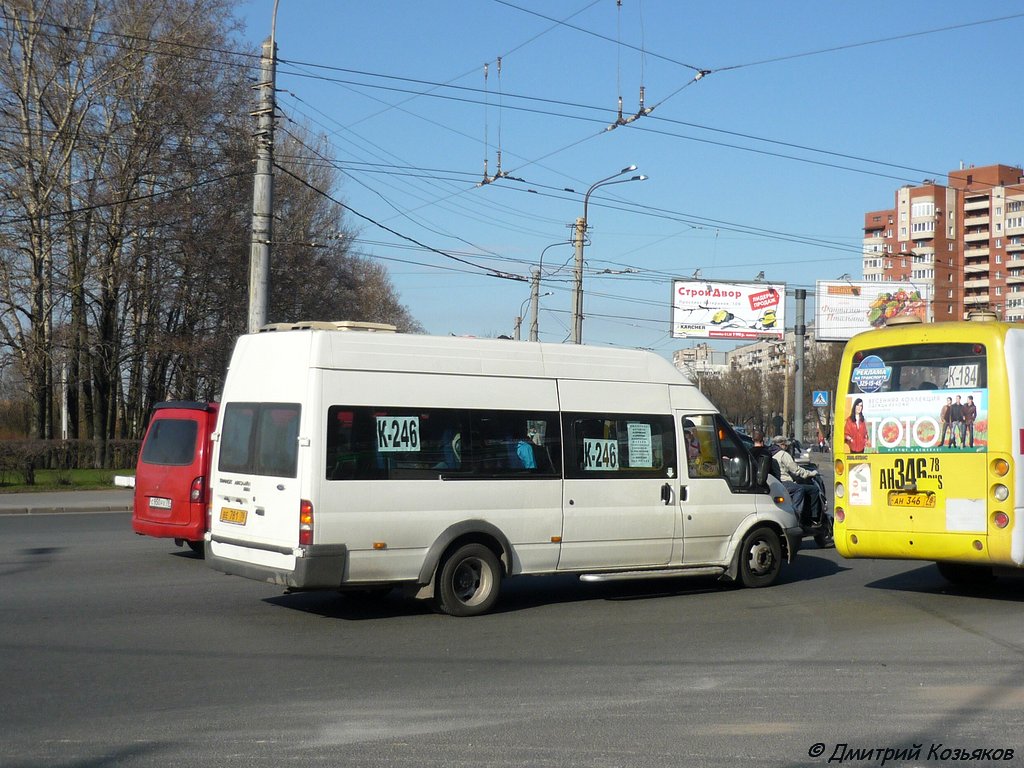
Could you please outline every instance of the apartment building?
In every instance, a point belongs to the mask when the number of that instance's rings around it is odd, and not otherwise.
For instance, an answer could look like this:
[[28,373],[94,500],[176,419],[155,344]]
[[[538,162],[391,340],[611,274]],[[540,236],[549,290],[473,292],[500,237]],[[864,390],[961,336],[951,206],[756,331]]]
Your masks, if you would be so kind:
[[[791,370],[796,358],[796,333],[792,330],[786,330],[784,340],[762,340],[739,346],[726,353],[728,369],[732,371],[749,370],[758,370],[769,375],[785,376],[787,367]],[[808,324],[803,340],[805,362],[809,361],[818,351],[818,347],[814,343],[814,333],[813,324]]]
[[726,352],[716,351],[707,343],[700,343],[695,346],[678,350],[673,353],[673,363],[676,368],[694,380],[705,375],[721,375],[729,373],[729,369]]
[[[786,330],[784,339],[762,339],[737,346],[733,349],[725,352],[714,351],[706,342],[673,352],[673,362],[676,368],[695,380],[705,376],[721,376],[741,370],[756,370],[768,375],[784,377],[788,366],[791,372],[796,358],[796,335],[794,329]],[[820,345],[815,344],[814,327],[812,323],[807,325],[803,340],[805,364],[821,353]]]
[[990,309],[1006,320],[1024,320],[1024,171],[1019,166],[994,165],[950,170],[945,186],[930,179],[917,186],[907,185],[896,191],[894,208],[867,212],[864,217],[863,270],[864,280],[901,282],[931,286],[933,316],[936,321],[960,319],[974,309]]

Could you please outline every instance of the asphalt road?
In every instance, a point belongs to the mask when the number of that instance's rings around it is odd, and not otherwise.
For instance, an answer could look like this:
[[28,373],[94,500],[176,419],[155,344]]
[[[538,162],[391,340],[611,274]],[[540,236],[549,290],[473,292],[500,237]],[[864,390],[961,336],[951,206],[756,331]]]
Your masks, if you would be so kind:
[[[6,768],[132,766],[650,766],[825,766],[837,750],[921,749],[917,761],[888,760],[884,765],[946,765],[944,749],[1013,749],[1019,760],[1024,749],[1024,592],[1019,581],[1004,581],[988,592],[976,595],[947,586],[931,564],[848,560],[809,544],[774,587],[758,590],[733,589],[705,579],[587,585],[565,575],[507,581],[495,613],[467,620],[439,616],[424,605],[395,596],[367,605],[330,593],[284,594],[274,586],[221,575],[168,541],[134,536],[128,514],[0,515],[0,764]],[[848,759],[844,764],[881,765],[882,752],[874,760]]]

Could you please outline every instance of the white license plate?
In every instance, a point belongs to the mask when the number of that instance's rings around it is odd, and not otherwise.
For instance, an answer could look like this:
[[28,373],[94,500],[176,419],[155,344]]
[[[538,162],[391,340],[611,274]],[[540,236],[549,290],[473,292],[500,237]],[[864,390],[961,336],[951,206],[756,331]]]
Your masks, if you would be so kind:
[[171,499],[159,497],[151,497],[149,501],[149,505],[151,508],[162,509],[170,509],[172,505]]

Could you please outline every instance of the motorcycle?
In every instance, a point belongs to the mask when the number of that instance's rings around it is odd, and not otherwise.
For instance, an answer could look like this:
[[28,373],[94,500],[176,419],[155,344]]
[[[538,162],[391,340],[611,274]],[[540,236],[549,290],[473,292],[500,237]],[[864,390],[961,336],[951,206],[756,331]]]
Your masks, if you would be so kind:
[[[805,492],[811,495],[816,494],[816,505],[818,512],[817,518],[807,522],[801,521],[805,537],[812,537],[819,548],[829,548],[834,547],[833,531],[833,518],[829,508],[828,497],[823,480],[820,475],[816,475],[801,483],[805,488]],[[799,465],[806,469],[817,469],[816,463],[805,461],[798,461]]]

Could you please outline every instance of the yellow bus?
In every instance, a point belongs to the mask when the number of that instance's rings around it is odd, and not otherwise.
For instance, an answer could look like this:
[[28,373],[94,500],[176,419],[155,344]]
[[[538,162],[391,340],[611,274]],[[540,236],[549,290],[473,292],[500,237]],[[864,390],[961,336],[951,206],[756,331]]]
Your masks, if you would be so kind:
[[989,313],[977,313],[965,322],[907,323],[868,331],[851,338],[844,351],[835,403],[835,545],[845,558],[881,558],[936,561],[943,576],[957,584],[989,581],[1001,568],[1024,569],[1024,324],[999,322]]

